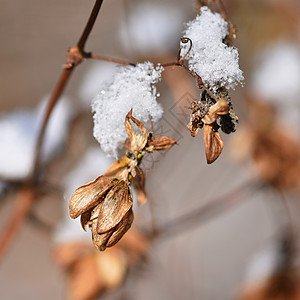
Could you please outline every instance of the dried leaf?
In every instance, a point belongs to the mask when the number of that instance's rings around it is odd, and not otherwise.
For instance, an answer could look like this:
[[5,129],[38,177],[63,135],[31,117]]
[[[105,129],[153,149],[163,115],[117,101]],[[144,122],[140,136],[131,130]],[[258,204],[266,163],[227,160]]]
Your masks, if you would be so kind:
[[119,224],[115,227],[113,233],[109,239],[107,245],[105,246],[110,247],[111,247],[115,245],[129,229],[130,228],[133,221],[134,217],[132,209],[131,208],[123,218]]
[[146,149],[147,151],[152,152],[160,150],[164,150],[168,149],[178,142],[169,137],[165,136],[159,136],[161,137],[157,137],[149,141],[148,146]]
[[137,195],[139,205],[141,205],[145,203],[147,199],[147,198],[144,186],[145,182],[145,177],[142,169],[138,166],[135,167],[136,174],[135,178],[134,176],[132,182],[138,192],[138,197]]
[[91,215],[91,211],[89,210],[87,211],[81,215],[81,225],[84,230],[85,232],[86,230],[86,226],[89,221],[90,221]]
[[194,119],[192,116],[192,120],[188,123],[187,127],[190,131],[192,137],[198,136],[197,135],[200,129],[200,127],[196,126],[195,125]]
[[218,116],[222,115],[226,115],[229,111],[229,107],[227,102],[224,98],[220,98],[216,103],[209,108],[209,114],[216,118]]
[[204,140],[207,163],[210,164],[214,162],[220,155],[223,149],[224,144],[221,137],[219,133],[214,131],[211,125],[205,125],[204,128]]
[[112,164],[109,168],[105,173],[104,175],[108,177],[117,177],[123,172],[124,168],[125,168],[129,165],[131,161],[127,156],[123,156],[121,159]]
[[100,176],[93,181],[78,188],[74,193],[71,198],[69,206],[69,210],[71,218],[75,219],[76,218],[99,203],[103,199],[101,199],[108,191],[112,186],[112,179],[105,176]]
[[205,115],[202,119],[203,123],[206,125],[211,125],[216,122],[216,118],[212,116],[207,114],[208,115]]
[[122,180],[120,180],[109,192],[99,206],[101,207],[98,218],[97,233],[104,233],[108,231],[117,225],[122,219],[128,211],[133,205],[132,197],[130,188],[127,183]]
[[[130,147],[132,151],[138,151],[142,150],[146,146],[147,140],[147,131],[143,123],[138,120],[132,116],[132,109],[131,109],[126,116],[125,122],[125,126],[127,134],[129,138],[130,143]],[[134,132],[132,124],[131,125],[130,118],[141,130],[141,134],[143,135],[138,135]]]
[[112,229],[107,232],[100,234],[97,233],[97,224],[98,224],[97,220],[94,220],[91,225],[92,237],[94,245],[99,251],[104,251],[108,242],[109,239],[113,233],[113,229]]

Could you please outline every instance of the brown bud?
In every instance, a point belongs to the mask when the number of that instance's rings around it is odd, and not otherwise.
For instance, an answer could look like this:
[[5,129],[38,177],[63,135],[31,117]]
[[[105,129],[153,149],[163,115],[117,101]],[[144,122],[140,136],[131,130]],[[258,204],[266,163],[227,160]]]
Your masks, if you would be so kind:
[[146,148],[146,149],[148,152],[152,152],[160,150],[164,150],[168,149],[178,142],[169,137],[165,136],[161,136],[150,140],[149,142],[148,140],[148,145]]
[[210,164],[214,162],[220,155],[223,149],[224,144],[220,135],[218,132],[214,131],[212,126],[210,125],[205,125],[204,128],[204,140],[207,163]]

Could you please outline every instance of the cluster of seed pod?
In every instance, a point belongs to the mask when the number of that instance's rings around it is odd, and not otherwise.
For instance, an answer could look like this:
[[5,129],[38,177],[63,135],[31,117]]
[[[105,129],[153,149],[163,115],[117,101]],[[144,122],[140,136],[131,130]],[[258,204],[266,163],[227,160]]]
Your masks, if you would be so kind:
[[[138,202],[141,206],[146,200],[146,194],[144,188],[145,177],[143,172],[139,165],[146,152],[151,153],[160,150],[164,150],[173,146],[176,142],[171,138],[164,136],[154,138],[152,132],[148,133],[143,123],[132,116],[132,110],[126,115],[125,126],[129,141],[126,145],[128,149],[126,155],[116,162],[101,176],[89,183],[78,188],[72,196],[69,206],[71,219],[81,216],[81,223],[84,230],[86,230],[86,224],[90,227],[94,244],[96,248],[102,251],[116,244],[131,226],[134,217],[132,209],[133,201],[132,196],[131,183],[135,186],[138,192]],[[131,121],[137,125],[142,134],[135,134]]]

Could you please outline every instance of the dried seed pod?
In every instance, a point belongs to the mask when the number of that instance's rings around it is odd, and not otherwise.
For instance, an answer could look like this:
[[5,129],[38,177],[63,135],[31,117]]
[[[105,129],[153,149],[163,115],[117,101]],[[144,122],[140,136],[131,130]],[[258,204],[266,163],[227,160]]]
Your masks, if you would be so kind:
[[173,146],[173,145],[177,143],[176,141],[169,137],[165,136],[161,136],[152,139],[148,141],[148,144],[145,151],[152,152],[160,150],[166,150]]
[[229,111],[229,107],[227,101],[226,102],[225,98],[220,98],[216,103],[209,108],[209,114],[214,117],[217,118],[217,116],[226,115]]
[[220,155],[223,149],[224,144],[222,139],[220,135],[217,131],[214,131],[213,127],[210,125],[205,125],[204,128],[204,140],[205,148],[207,163],[210,164],[214,162]]
[[[127,114],[125,120],[125,126],[127,134],[129,138],[130,144],[130,150],[133,151],[140,151],[145,148],[147,141],[148,137],[147,135],[147,131],[143,123],[138,120],[132,116],[132,108]],[[142,135],[138,135],[134,132],[133,127],[130,121],[130,119],[140,128],[141,132]]]
[[135,169],[136,176],[134,177],[133,178],[133,184],[137,190],[138,192],[138,197],[137,195],[139,205],[141,205],[145,203],[147,199],[147,198],[144,186],[145,182],[145,177],[142,169],[138,166],[136,166]]
[[93,243],[98,250],[103,251],[108,247],[111,247],[115,245],[122,237],[128,230],[130,228],[133,221],[134,216],[131,207],[129,210],[123,217],[119,223],[108,231],[104,233],[98,233],[97,230],[97,220],[93,220],[91,226]]
[[105,176],[110,177],[119,177],[124,170],[129,165],[131,161],[127,156],[123,156],[121,159],[113,163],[109,168],[104,174]]
[[97,233],[104,233],[117,225],[132,206],[133,204],[131,192],[130,188],[127,183],[122,180],[120,180],[108,193],[104,199],[99,205],[100,208],[98,218],[97,229]]
[[102,200],[102,198],[109,190],[114,184],[112,179],[104,175],[97,178],[91,182],[80,187],[75,191],[71,198],[69,206],[69,210],[71,218],[75,219],[76,218],[85,212],[94,207]]
[[128,230],[130,228],[134,218],[134,215],[132,209],[130,209],[127,213],[122,219],[119,224],[115,227],[111,236],[108,241],[107,246],[107,247],[111,247],[115,245],[122,237]]

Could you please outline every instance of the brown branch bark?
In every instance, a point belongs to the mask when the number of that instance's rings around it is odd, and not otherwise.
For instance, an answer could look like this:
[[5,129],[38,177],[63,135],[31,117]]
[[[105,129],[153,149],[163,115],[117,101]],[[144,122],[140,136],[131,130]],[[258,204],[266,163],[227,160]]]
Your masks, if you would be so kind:
[[[0,260],[1,260],[9,247],[27,216],[34,201],[35,197],[35,187],[38,181],[40,164],[41,149],[49,119],[57,102],[66,86],[72,72],[81,60],[81,59],[75,64],[71,64],[68,62],[61,74],[54,88],[48,103],[40,130],[38,135],[34,160],[34,167],[33,172],[26,182],[23,188],[20,189],[15,206],[0,237]],[[87,40],[95,22],[103,2],[103,0],[96,0],[89,18],[81,36],[77,44],[73,49],[78,49],[83,58],[84,48]]]
[[93,59],[106,61],[115,63],[120,64],[126,66],[130,65],[135,66],[136,64],[125,61],[118,59],[106,57],[92,54],[91,54],[85,58],[89,58]]
[[[76,66],[75,63],[69,67],[66,67],[63,71],[57,83],[49,100],[48,105],[46,110],[41,128],[37,140],[36,151],[34,163],[34,172],[33,176],[36,177],[40,161],[40,156],[41,148],[43,143],[45,132],[49,119],[56,104],[63,91],[72,72]],[[103,2],[103,0],[96,0],[93,8],[84,30],[76,45],[81,53],[82,55],[84,52],[84,48],[87,40],[95,22]]]
[[228,18],[226,10],[224,5],[222,1],[223,0],[216,0],[217,3],[219,7],[220,11],[220,13],[222,17],[224,20],[228,20]]
[[14,239],[29,211],[31,207],[34,197],[34,191],[31,185],[27,185],[20,188],[18,192],[16,202],[6,225],[0,237],[0,261],[7,251],[8,247]]
[[41,149],[49,119],[56,104],[63,91],[72,72],[74,68],[72,66],[71,68],[65,69],[63,70],[57,83],[48,102],[46,110],[41,127],[39,133],[37,141],[36,151],[35,156],[33,173],[34,181],[36,181],[39,175],[39,170]]
[[79,49],[79,50],[83,52],[84,50],[85,45],[91,31],[98,16],[98,14],[102,5],[103,1],[104,0],[96,0],[96,2],[93,8],[87,23],[83,32],[77,44],[77,46]]

